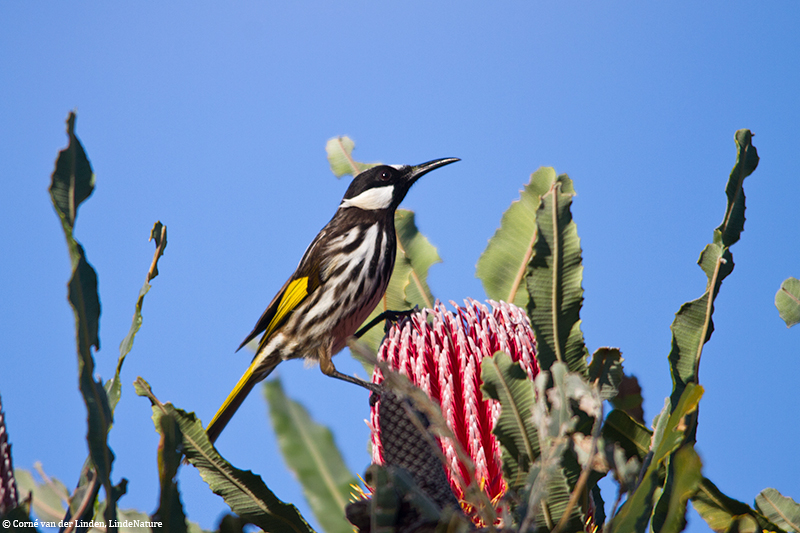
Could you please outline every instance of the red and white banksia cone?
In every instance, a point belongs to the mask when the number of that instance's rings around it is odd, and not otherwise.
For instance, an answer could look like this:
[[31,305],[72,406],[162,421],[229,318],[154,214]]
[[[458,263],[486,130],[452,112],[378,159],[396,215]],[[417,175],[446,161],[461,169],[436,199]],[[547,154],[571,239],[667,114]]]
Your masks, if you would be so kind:
[[[536,360],[536,342],[526,312],[510,303],[489,301],[490,307],[469,298],[463,308],[453,303],[456,312],[449,311],[439,302],[431,309],[425,309],[393,325],[380,347],[377,359],[387,363],[390,368],[406,376],[440,406],[448,426],[475,464],[475,479],[485,490],[491,501],[496,502],[507,490],[502,475],[500,446],[492,432],[500,413],[500,403],[490,399],[484,399],[481,390],[480,368],[482,359],[502,349],[521,365],[532,380],[540,371]],[[453,472],[458,470],[462,479],[469,480],[467,469],[459,461],[452,442],[446,439],[439,443],[447,462],[446,469],[454,494],[461,500],[465,489]],[[373,463],[383,463],[383,458],[377,404],[371,409]],[[377,366],[372,379],[373,383],[381,383],[384,377]]]

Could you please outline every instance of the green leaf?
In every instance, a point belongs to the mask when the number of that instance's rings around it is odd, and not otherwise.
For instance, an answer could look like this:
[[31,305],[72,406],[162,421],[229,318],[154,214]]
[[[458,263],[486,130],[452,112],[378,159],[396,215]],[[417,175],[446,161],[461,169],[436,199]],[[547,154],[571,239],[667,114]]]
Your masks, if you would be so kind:
[[597,381],[600,388],[600,397],[604,400],[609,400],[617,396],[619,386],[622,381],[624,375],[622,365],[623,358],[619,349],[604,347],[595,351],[588,369],[590,382]]
[[513,303],[519,307],[524,308],[528,305],[529,296],[524,283],[524,276],[533,251],[533,245],[537,233],[536,214],[542,195],[548,192],[550,185],[556,180],[555,169],[548,167],[544,167],[531,174],[530,181],[520,193],[520,198],[514,201],[503,215],[500,224],[477,263],[476,276],[481,279],[486,295],[491,299]]
[[104,385],[109,398],[110,407],[113,412],[120,398],[121,392],[121,384],[120,377],[121,369],[127,355],[131,351],[135,337],[142,324],[142,309],[144,298],[151,288],[150,281],[158,275],[157,263],[166,248],[167,240],[166,226],[157,221],[151,231],[150,241],[155,240],[156,249],[146,280],[139,293],[135,307],[132,323],[128,333],[121,343],[119,349],[120,353],[114,377]]
[[220,456],[209,440],[201,423],[194,414],[175,408],[169,403],[163,404],[156,398],[147,382],[140,377],[134,384],[137,394],[148,398],[153,406],[153,418],[157,429],[161,428],[159,421],[163,415],[173,415],[177,421],[183,437],[183,449],[186,459],[197,468],[202,478],[214,492],[222,497],[235,513],[266,531],[274,533],[313,533],[312,529],[294,506],[281,501],[269,490],[260,477],[251,472],[237,469]]
[[[395,224],[397,239],[397,252],[394,270],[384,297],[364,323],[367,324],[384,311],[399,311],[412,309],[416,306],[423,308],[432,308],[435,300],[427,283],[427,277],[430,266],[441,261],[436,249],[418,229],[415,223],[414,212],[398,208],[395,214]],[[360,339],[376,353],[384,335],[383,327],[379,326],[374,327]],[[368,372],[372,372],[372,367],[366,367]]]
[[326,151],[331,170],[336,177],[340,178],[346,175],[352,175],[354,176],[363,171],[380,163],[363,163],[355,161],[352,156],[352,152],[355,146],[354,141],[346,136],[340,136],[328,140],[326,144]]
[[537,359],[541,369],[548,370],[552,364],[558,361],[566,363],[570,371],[587,376],[586,359],[588,355],[580,328],[580,309],[583,301],[581,248],[576,225],[573,221],[570,208],[575,193],[572,182],[567,175],[562,174],[551,183],[549,189],[542,197],[536,216],[537,232],[532,255],[526,274],[527,287],[530,297],[528,311],[537,341]]
[[24,469],[19,468],[13,469],[19,493],[19,500],[23,501],[31,495],[33,511],[38,518],[45,521],[58,521],[64,518],[65,506],[69,498],[69,492],[65,485],[58,480],[45,475],[40,465],[33,466],[37,469],[42,480],[41,482],[36,481],[32,473]]
[[493,356],[484,358],[481,365],[482,392],[489,397],[501,403],[501,413],[493,431],[502,447],[504,477],[511,488],[517,490],[523,485],[531,465],[539,456],[539,440],[535,426],[531,418],[531,411],[534,402],[533,385],[520,365],[512,361],[511,357],[504,352],[498,351]]
[[[85,152],[75,133],[75,113],[70,113],[67,122],[68,147],[59,153],[49,188],[53,204],[62,224],[70,256],[73,271],[68,286],[68,299],[75,315],[79,374],[79,385],[88,413],[88,430],[87,439],[90,459],[96,476],[82,476],[79,486],[91,483],[90,501],[94,501],[98,481],[105,489],[108,504],[105,517],[107,521],[116,519],[116,494],[110,479],[114,455],[108,445],[107,438],[113,419],[108,397],[102,383],[94,379],[94,361],[91,348],[99,349],[100,345],[98,336],[100,309],[96,272],[87,261],[83,247],[74,239],[73,232],[78,208],[91,194],[94,188],[95,177]],[[91,519],[92,514],[75,517]],[[84,508],[88,513],[93,506],[89,505]]]
[[69,140],[68,147],[61,151],[58,156],[49,191],[56,211],[65,227],[65,231],[71,235],[74,226],[78,208],[93,192],[95,183],[95,178],[92,168],[81,143],[75,134],[75,126],[76,116],[74,112],[70,112],[67,121],[67,133]]
[[323,529],[328,533],[352,533],[352,525],[345,519],[345,507],[348,503],[352,485],[357,484],[357,480],[350,472],[345,464],[342,456],[333,439],[330,429],[312,420],[306,409],[300,404],[290,399],[285,394],[279,379],[265,381],[264,393],[269,405],[269,414],[278,439],[281,452],[289,468],[300,481],[305,496],[313,512]]
[[772,523],[760,513],[752,509],[749,505],[729,497],[722,493],[710,480],[703,478],[696,493],[692,498],[693,507],[706,522],[712,530],[718,533],[736,532],[745,533],[754,533],[764,531],[778,532],[783,531]]
[[[672,335],[672,345],[669,359],[673,382],[673,392],[670,399],[673,409],[680,397],[687,383],[696,383],[698,379],[699,367],[703,346],[710,339],[714,328],[712,318],[715,300],[723,280],[732,272],[734,265],[729,247],[738,241],[744,228],[744,218],[745,205],[743,185],[744,178],[750,175],[755,169],[759,160],[755,147],[751,145],[752,135],[749,130],[738,130],[735,135],[737,147],[737,161],[732,171],[726,187],[728,202],[726,212],[721,225],[715,229],[713,243],[707,245],[701,254],[698,262],[708,278],[706,291],[700,298],[684,304],[680,308],[671,327]],[[693,425],[688,434],[692,435],[696,429]]]
[[[527,529],[527,523],[531,518],[535,519],[537,533],[550,532],[555,525],[560,523],[567,510],[571,494],[580,475],[581,467],[574,455],[566,446],[578,420],[570,406],[570,400],[575,399],[591,389],[578,374],[569,374],[565,364],[556,362],[551,368],[552,379],[545,373],[539,374],[535,380],[536,394],[531,418],[538,440],[538,458],[531,468],[525,488],[529,493],[527,497],[527,515],[521,529]],[[584,522],[579,506],[574,505],[565,519],[564,531],[582,531]],[[552,388],[546,388],[551,381]]]
[[670,460],[670,468],[673,472],[673,479],[667,513],[663,520],[663,524],[658,531],[662,533],[678,533],[684,529],[686,525],[685,515],[688,500],[695,494],[702,479],[702,463],[693,446],[688,444],[681,447]]
[[182,434],[178,422],[172,412],[162,415],[159,421],[161,440],[159,445],[158,464],[160,487],[159,506],[152,517],[152,521],[161,522],[164,531],[183,533],[187,532],[186,518],[180,498],[176,477],[181,461]]
[[755,148],[752,144],[752,133],[746,129],[740,129],[735,134],[735,141],[737,148],[737,160],[732,170],[726,187],[727,205],[725,216],[721,225],[714,230],[714,243],[729,247],[738,241],[744,228],[745,216],[745,196],[743,186],[743,182],[756,168],[759,162],[759,157]]
[[629,414],[635,420],[640,423],[644,424],[644,418],[642,390],[637,377],[633,375],[623,374],[622,379],[618,387],[617,395],[610,400],[615,409],[619,409]]
[[[8,520],[12,521],[12,526],[7,530],[16,533],[37,533],[40,531],[33,525],[28,525],[35,523],[23,505],[21,505],[10,509],[6,514],[0,514],[0,517],[4,520]],[[14,526],[13,524],[15,523],[20,524],[25,524]],[[44,525],[40,523],[39,525]]]
[[407,262],[409,272],[407,276],[404,291],[405,300],[410,308],[417,305],[432,308],[435,300],[427,283],[428,271],[433,264],[442,262],[436,249],[418,229],[415,223],[414,212],[406,210],[397,210],[395,217],[395,221],[398,249],[398,260]]
[[793,277],[789,277],[782,283],[780,288],[775,297],[775,305],[779,312],[780,316],[785,322],[788,328],[800,322],[800,280]]
[[684,443],[686,426],[684,418],[696,411],[704,390],[701,386],[694,384],[688,384],[677,405],[664,424],[664,431],[658,442],[654,442],[652,459],[649,464],[640,484],[627,500],[613,520],[609,529],[610,533],[618,532],[623,533],[644,533],[650,520],[651,513],[660,488],[659,471],[663,463]]
[[602,428],[602,435],[607,443],[618,443],[624,450],[627,458],[634,457],[638,457],[639,461],[643,463],[650,450],[652,431],[634,419],[624,411],[615,409],[608,414]]
[[716,244],[708,244],[697,261],[708,277],[707,291],[700,298],[683,304],[677,313],[671,326],[672,336],[672,346],[669,359],[673,380],[673,392],[670,400],[674,406],[687,384],[696,382],[703,346],[710,338],[714,328],[712,318],[714,307],[713,303],[720,288],[723,279],[731,273],[734,267],[733,258],[728,249]]
[[756,498],[756,507],[768,519],[779,527],[787,531],[792,531],[796,533],[800,533],[800,505],[791,498],[783,496],[775,488],[767,488],[760,493]]

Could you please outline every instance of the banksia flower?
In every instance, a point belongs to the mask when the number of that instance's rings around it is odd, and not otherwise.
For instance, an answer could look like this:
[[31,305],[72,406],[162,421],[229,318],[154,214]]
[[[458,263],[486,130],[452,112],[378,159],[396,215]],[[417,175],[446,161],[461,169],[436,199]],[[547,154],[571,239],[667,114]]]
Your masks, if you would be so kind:
[[[489,301],[490,307],[469,298],[463,307],[455,306],[455,312],[448,311],[439,301],[433,308],[417,312],[392,326],[379,350],[378,359],[408,378],[440,406],[447,424],[464,450],[469,454],[475,466],[475,478],[493,503],[506,492],[506,484],[502,476],[500,447],[492,432],[499,416],[500,406],[498,402],[482,398],[480,373],[482,359],[500,350],[507,352],[533,379],[539,371],[536,359],[536,343],[527,314],[521,309],[509,303]],[[460,486],[458,472],[463,480],[469,483],[468,470],[458,459],[453,443],[445,439],[440,444],[446,460],[446,470],[454,493],[460,500],[466,487]],[[373,462],[382,464],[383,452],[378,414],[380,408],[376,404],[371,411]],[[372,379],[373,383],[381,383],[384,377],[377,366]]]
[[0,514],[5,514],[18,505],[18,498],[13,469],[11,455],[11,447],[8,441],[2,406],[2,402],[0,402]]

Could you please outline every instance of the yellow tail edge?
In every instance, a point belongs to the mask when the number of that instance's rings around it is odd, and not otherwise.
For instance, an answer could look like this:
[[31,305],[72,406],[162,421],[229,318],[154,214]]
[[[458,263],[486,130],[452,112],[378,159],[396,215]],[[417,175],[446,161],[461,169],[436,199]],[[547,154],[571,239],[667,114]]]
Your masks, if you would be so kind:
[[256,368],[260,362],[260,358],[256,357],[229,394],[206,428],[206,432],[211,442],[214,443],[256,383],[266,377],[271,372],[272,368],[260,379],[256,380],[252,380],[253,375]]

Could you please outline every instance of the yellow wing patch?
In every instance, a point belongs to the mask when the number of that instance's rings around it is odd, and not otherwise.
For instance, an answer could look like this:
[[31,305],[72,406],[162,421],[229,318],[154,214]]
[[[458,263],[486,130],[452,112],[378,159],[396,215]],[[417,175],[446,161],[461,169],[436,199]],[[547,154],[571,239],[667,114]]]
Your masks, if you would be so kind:
[[308,287],[309,277],[302,277],[290,282],[285,291],[281,299],[276,312],[265,331],[264,338],[265,340],[269,338],[276,328],[278,324],[281,324],[283,320],[308,294]]

